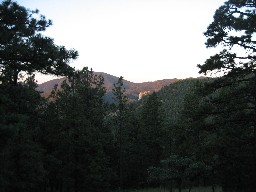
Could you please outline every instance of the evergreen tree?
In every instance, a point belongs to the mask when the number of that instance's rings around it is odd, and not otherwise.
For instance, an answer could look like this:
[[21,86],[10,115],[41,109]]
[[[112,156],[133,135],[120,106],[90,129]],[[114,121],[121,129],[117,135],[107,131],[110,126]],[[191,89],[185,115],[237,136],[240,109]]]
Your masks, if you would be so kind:
[[22,84],[14,86],[1,84],[0,87],[4,97],[0,97],[5,101],[0,103],[1,113],[1,120],[2,118],[0,129],[2,140],[0,161],[1,161],[2,170],[0,174],[3,179],[2,186],[1,185],[3,191],[32,191],[39,190],[41,185],[42,185],[45,172],[42,162],[43,150],[37,143],[38,141],[37,134],[40,127],[40,122],[41,114],[40,110],[43,106],[44,102],[39,93],[35,91],[35,83],[33,82],[33,78],[30,78]]
[[215,47],[222,44],[226,49],[206,60],[204,64],[198,66],[200,69],[200,73],[212,73],[219,72],[222,76],[207,87],[208,100],[211,106],[209,113],[211,120],[210,127],[212,127],[211,134],[215,139],[213,140],[217,150],[216,154],[220,163],[218,169],[224,191],[255,191],[256,168],[255,164],[256,156],[256,144],[255,103],[256,99],[255,90],[255,80],[256,76],[255,71],[255,42],[254,38],[255,34],[255,20],[256,2],[253,0],[227,0],[223,6],[216,10],[214,17],[214,21],[209,25],[205,34],[207,38],[206,47]]
[[39,10],[31,11],[11,0],[5,0],[0,5],[0,29],[1,33],[0,38],[0,81],[16,85],[19,79],[19,75],[30,74],[36,72],[40,72],[44,74],[65,75],[71,72],[72,68],[67,65],[71,59],[76,59],[78,55],[77,51],[73,50],[68,50],[63,46],[55,45],[53,39],[44,36],[40,33],[44,31],[53,23],[51,21],[46,19],[43,15],[39,15]]
[[140,165],[142,170],[143,178],[147,178],[148,177],[147,170],[149,167],[154,166],[158,166],[163,156],[163,145],[164,141],[163,140],[165,137],[163,133],[163,115],[161,111],[161,102],[155,92],[154,92],[148,96],[144,102],[141,111],[141,126],[139,132],[140,148],[139,146],[141,156]]
[[[201,105],[203,105],[202,98],[199,91],[202,87],[204,81],[193,80],[185,82],[181,87],[182,82],[179,82],[179,87],[177,90],[177,84],[168,86],[169,91],[176,91],[175,96],[182,91],[184,95],[177,99],[181,102],[179,103],[175,103],[175,98],[170,97],[170,101],[163,101],[163,108],[167,111],[170,104],[173,106],[179,104],[179,110],[169,109],[177,113],[175,117],[168,117],[169,120],[165,127],[169,128],[164,132],[169,136],[165,137],[167,140],[163,146],[169,149],[162,157],[161,163],[157,166],[150,167],[149,172],[150,180],[159,182],[170,189],[171,192],[174,187],[178,187],[180,192],[183,187],[189,187],[189,192],[193,186],[200,185],[200,181],[206,178],[211,170],[210,164],[206,160],[205,156],[212,158],[209,153],[209,151],[204,151],[204,133],[202,127],[204,127],[204,114],[205,112]],[[164,93],[167,89],[165,88],[159,92],[167,96],[168,92]],[[188,82],[191,87],[187,88]],[[186,93],[184,90],[186,87]]]
[[124,185],[124,130],[126,127],[126,122],[127,106],[127,102],[128,100],[126,95],[125,94],[125,89],[123,85],[123,76],[119,77],[118,82],[114,84],[113,95],[114,93],[114,99],[116,102],[116,121],[117,125],[116,136],[117,140],[119,157],[118,156],[119,162],[118,161],[119,180],[119,190],[123,189]]
[[83,70],[75,72],[73,76],[67,81],[62,84],[62,90],[52,94],[55,97],[49,107],[48,116],[53,113],[55,117],[51,121],[46,123],[45,127],[48,128],[45,130],[46,136],[44,142],[48,150],[47,152],[49,157],[54,157],[51,159],[56,159],[54,163],[60,162],[57,170],[51,165],[49,163],[49,173],[53,181],[53,187],[50,181],[49,185],[53,188],[64,189],[71,189],[75,191],[89,190],[90,191],[100,191],[104,188],[109,187],[111,172],[110,173],[109,157],[107,154],[106,140],[109,140],[110,135],[109,132],[103,124],[105,109],[102,98],[106,90],[102,87],[103,83],[103,78],[96,76],[85,67]]
[[[6,0],[1,2],[0,7],[0,94],[0,135],[1,139],[0,152],[1,171],[0,174],[0,191],[39,191],[43,189],[42,187],[45,180],[46,172],[44,165],[44,150],[40,144],[39,134],[42,127],[42,115],[45,105],[45,101],[41,98],[40,93],[35,90],[37,85],[35,84],[33,73],[38,72],[45,74],[64,75],[69,74],[74,70],[67,65],[71,59],[76,59],[78,54],[75,50],[66,50],[64,46],[59,46],[55,45],[53,39],[43,36],[42,32],[51,25],[51,21],[40,15],[38,10],[31,11],[11,0]],[[22,80],[27,77],[26,81]]]

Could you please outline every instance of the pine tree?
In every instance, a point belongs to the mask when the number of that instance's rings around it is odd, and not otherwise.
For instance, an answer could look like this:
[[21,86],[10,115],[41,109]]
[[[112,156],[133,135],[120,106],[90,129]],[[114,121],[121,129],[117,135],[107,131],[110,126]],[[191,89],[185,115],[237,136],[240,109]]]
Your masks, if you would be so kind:
[[48,108],[48,116],[54,115],[50,122],[46,122],[45,139],[44,144],[46,147],[49,158],[54,160],[51,164],[57,164],[59,169],[54,168],[50,163],[49,166],[49,175],[53,180],[48,184],[52,188],[61,188],[66,190],[71,189],[75,191],[89,190],[90,191],[100,191],[104,188],[109,187],[110,182],[111,168],[109,164],[109,157],[106,150],[107,149],[104,145],[106,141],[104,140],[110,140],[111,135],[103,124],[103,120],[105,116],[105,107],[102,98],[105,92],[105,88],[103,86],[103,78],[94,75],[92,71],[85,68],[80,71],[76,71],[69,79],[62,84],[62,89],[52,94],[54,97]]
[[46,20],[45,16],[39,14],[39,10],[31,11],[11,0],[5,0],[0,5],[0,29],[1,33],[0,38],[0,80],[3,82],[17,85],[20,74],[31,74],[35,72],[39,72],[45,74],[64,75],[69,74],[73,69],[67,65],[71,59],[76,59],[78,55],[77,51],[73,50],[68,50],[63,46],[54,45],[54,40],[48,37],[43,36],[41,32],[45,31],[52,23],[50,20]]
[[147,170],[149,167],[154,166],[159,166],[161,160],[163,156],[163,146],[165,135],[164,137],[163,130],[163,115],[161,111],[161,102],[155,92],[154,92],[148,96],[145,100],[142,106],[141,112],[141,116],[140,120],[141,122],[141,126],[139,131],[141,162],[141,167],[144,179],[148,177]]
[[255,190],[256,168],[255,164],[256,156],[256,136],[255,107],[256,103],[255,86],[255,81],[256,77],[255,70],[255,42],[254,38],[255,34],[255,20],[256,2],[253,0],[228,0],[221,7],[216,10],[214,17],[214,21],[209,25],[205,34],[207,38],[206,47],[215,47],[222,44],[226,49],[206,60],[204,64],[197,65],[200,69],[200,73],[219,73],[222,77],[213,82],[207,87],[209,102],[212,106],[209,112],[212,122],[210,126],[216,130],[211,130],[211,135],[215,135],[215,143],[217,147],[217,153],[220,165],[219,168],[223,189],[227,191],[251,191]]
[[118,164],[119,176],[119,190],[122,190],[124,186],[124,129],[126,128],[126,124],[127,106],[127,102],[128,100],[126,95],[125,94],[125,89],[123,85],[123,76],[119,77],[118,82],[114,84],[113,95],[114,93],[114,99],[116,102],[116,116],[117,128],[116,135],[118,146],[119,160]]

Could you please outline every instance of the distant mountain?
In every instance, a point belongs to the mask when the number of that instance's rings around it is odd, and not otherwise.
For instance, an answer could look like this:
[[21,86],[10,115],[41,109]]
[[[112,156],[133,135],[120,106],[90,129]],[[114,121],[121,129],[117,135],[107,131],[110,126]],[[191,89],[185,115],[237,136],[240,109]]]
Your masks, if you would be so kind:
[[[180,80],[175,78],[173,79],[169,79],[159,80],[151,82],[135,83],[125,80],[123,81],[127,96],[131,102],[139,99],[139,97],[140,93],[147,92],[156,92],[160,90],[162,88],[178,81]],[[112,90],[114,87],[114,83],[117,83],[119,77],[114,76],[106,73],[100,72],[93,72],[97,75],[102,75],[104,79],[104,85],[106,89],[106,91],[105,100],[109,102],[113,102],[112,96],[113,98]],[[61,79],[56,79],[45,82],[46,83],[39,84],[38,89],[40,91],[41,91],[43,96],[47,97],[50,93],[56,83],[59,87],[65,78],[59,78]]]

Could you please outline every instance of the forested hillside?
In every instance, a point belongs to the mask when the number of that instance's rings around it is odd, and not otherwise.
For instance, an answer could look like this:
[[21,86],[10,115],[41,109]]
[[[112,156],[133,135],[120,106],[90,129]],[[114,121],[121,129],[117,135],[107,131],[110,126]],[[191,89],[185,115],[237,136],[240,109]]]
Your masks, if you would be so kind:
[[[138,101],[140,92],[148,91],[149,92],[153,93],[154,91],[158,91],[163,87],[178,81],[178,79],[166,79],[162,80],[159,80],[152,82],[136,83],[125,80],[123,80],[124,87],[126,91],[125,92],[130,102]],[[94,72],[95,75],[102,76],[104,80],[104,87],[106,88],[106,92],[103,99],[109,103],[114,103],[112,90],[114,87],[114,83],[118,82],[118,77],[106,73],[100,72]],[[40,94],[44,97],[48,97],[50,94],[56,83],[59,89],[61,84],[65,78],[59,78],[61,79],[56,79],[45,82],[39,85],[37,89],[38,91],[43,92]]]
[[[214,19],[205,32],[207,47],[215,47],[220,44],[227,48],[198,65],[199,72],[205,74],[220,74],[213,78],[191,79],[182,80],[167,85],[160,90],[152,93],[135,102],[129,102],[126,85],[123,77],[113,78],[112,94],[114,103],[110,104],[103,99],[109,87],[105,87],[104,77],[85,67],[81,70],[76,70],[68,65],[78,57],[78,51],[55,44],[54,40],[42,34],[52,23],[36,11],[29,10],[13,1],[5,0],[0,5],[0,192],[80,192],[125,191],[129,189],[144,189],[148,187],[157,187],[171,191],[175,188],[181,192],[183,188],[189,191],[198,186],[209,186],[213,192],[218,188],[225,192],[253,192],[256,188],[256,87],[255,56],[256,2],[252,0],[229,0],[215,12]],[[64,77],[61,83],[52,90],[47,97],[42,97],[33,75],[37,72]],[[236,52],[237,45],[244,51],[242,56]]]
[[184,101],[186,96],[193,93],[197,87],[199,83],[201,83],[209,81],[209,79],[207,78],[202,78],[194,79],[190,78],[190,79],[181,80],[175,83],[168,86],[163,87],[157,94],[162,103],[162,110],[163,110],[166,117],[166,120],[170,123],[177,123],[177,122],[181,115],[183,110]]

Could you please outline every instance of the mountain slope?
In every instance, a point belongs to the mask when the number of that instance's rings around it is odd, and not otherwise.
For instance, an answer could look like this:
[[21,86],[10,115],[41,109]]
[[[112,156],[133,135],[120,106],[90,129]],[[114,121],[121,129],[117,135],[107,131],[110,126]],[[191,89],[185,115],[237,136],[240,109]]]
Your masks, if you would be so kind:
[[[125,90],[126,88],[126,93],[130,101],[133,101],[138,100],[139,96],[140,93],[146,91],[151,92],[151,93],[155,91],[156,92],[160,90],[162,88],[166,86],[176,82],[180,80],[175,78],[176,79],[169,79],[159,80],[152,82],[135,83],[125,80],[123,81],[124,85]],[[113,97],[112,93],[112,89],[114,88],[113,84],[118,82],[118,77],[106,73],[100,72],[95,72],[96,75],[100,75],[103,76],[104,80],[104,85],[106,89],[106,93],[105,98],[108,102],[113,102],[112,97]],[[45,82],[46,83],[39,84],[38,89],[40,91],[41,91],[43,96],[47,97],[50,93],[56,83],[59,87],[65,78],[59,78],[61,79],[56,79]]]

